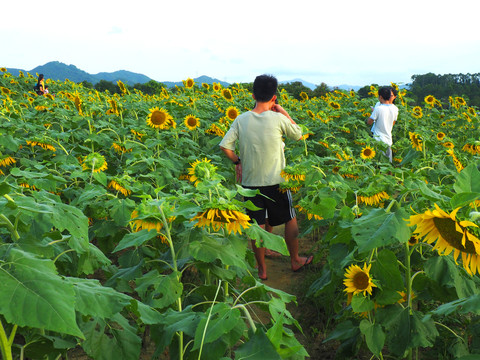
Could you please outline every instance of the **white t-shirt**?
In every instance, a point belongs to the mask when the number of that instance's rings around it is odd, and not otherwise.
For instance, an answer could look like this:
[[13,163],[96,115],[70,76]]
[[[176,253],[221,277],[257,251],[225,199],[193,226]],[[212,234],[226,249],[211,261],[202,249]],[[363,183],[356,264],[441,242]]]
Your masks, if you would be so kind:
[[376,106],[370,117],[374,120],[374,126],[372,127],[372,131],[375,139],[379,140],[390,146],[392,146],[393,143],[391,134],[394,122],[397,120],[398,114],[398,109],[395,105],[391,104],[381,104]]

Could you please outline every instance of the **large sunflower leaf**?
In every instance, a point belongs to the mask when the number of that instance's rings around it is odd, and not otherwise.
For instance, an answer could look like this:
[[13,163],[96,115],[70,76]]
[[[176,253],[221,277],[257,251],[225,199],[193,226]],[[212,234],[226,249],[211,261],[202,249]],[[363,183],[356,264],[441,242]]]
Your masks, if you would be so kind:
[[129,322],[121,314],[116,314],[107,322],[101,319],[93,318],[82,327],[86,336],[86,341],[81,345],[87,354],[97,360],[126,359],[139,359],[141,348],[141,338],[137,336],[137,329],[129,324]]
[[102,286],[98,280],[92,279],[70,278],[64,279],[68,282],[73,285],[76,297],[75,309],[84,315],[90,315],[102,318],[108,318],[121,311],[126,305],[130,304],[132,298],[109,287]]
[[144,303],[154,308],[164,308],[174,303],[181,295],[183,290],[183,284],[178,281],[177,273],[173,272],[168,275],[160,275],[157,270],[153,270],[148,273],[136,279],[136,289],[135,289],[142,299]]
[[379,356],[381,351],[383,348],[385,341],[385,335],[380,324],[376,323],[375,324],[365,319],[360,322],[359,327],[363,335],[364,334],[367,345],[370,351],[377,356]]
[[[195,332],[194,343],[192,350],[198,350],[202,344],[207,344],[213,342],[231,332],[235,327],[239,326],[244,327],[244,321],[241,317],[240,310],[237,308],[232,308],[224,303],[218,303],[213,306],[212,312],[210,317],[201,319]],[[210,313],[209,309],[206,313]]]
[[288,255],[289,254],[283,237],[266,231],[255,223],[245,230],[246,235],[251,239],[256,241],[257,246],[262,246],[267,248],[278,252],[284,255]]
[[376,248],[400,242],[401,243],[407,242],[411,235],[410,231],[404,219],[409,218],[405,211],[401,209],[395,212],[387,212],[383,209],[375,209],[365,216],[354,220],[352,228],[352,235],[359,248],[359,252],[366,252]]
[[84,337],[77,325],[75,315],[75,293],[72,285],[57,275],[53,261],[35,258],[32,254],[15,249],[11,249],[7,263],[0,265],[0,282],[1,286],[0,297],[0,312],[9,323],[24,326],[49,330],[80,337]]
[[251,359],[274,360],[279,360],[283,358],[277,353],[275,348],[267,336],[264,332],[262,328],[258,328],[256,332],[250,338],[247,342],[243,344],[235,351],[235,355],[237,359]]
[[246,267],[244,260],[246,250],[239,253],[238,246],[234,247],[225,239],[219,239],[203,234],[201,240],[202,241],[192,241],[189,245],[189,252],[195,259],[206,262],[212,262],[217,259],[221,260],[223,264],[235,266],[245,269]]
[[452,301],[448,303],[440,305],[437,309],[433,311],[433,314],[447,316],[453,313],[458,311],[458,313],[463,314],[471,313],[475,314],[480,315],[480,294],[476,294],[469,297],[464,298]]
[[457,194],[463,192],[475,192],[480,193],[480,172],[477,168],[476,163],[472,163],[465,168],[457,175],[455,185],[454,183],[454,188]]

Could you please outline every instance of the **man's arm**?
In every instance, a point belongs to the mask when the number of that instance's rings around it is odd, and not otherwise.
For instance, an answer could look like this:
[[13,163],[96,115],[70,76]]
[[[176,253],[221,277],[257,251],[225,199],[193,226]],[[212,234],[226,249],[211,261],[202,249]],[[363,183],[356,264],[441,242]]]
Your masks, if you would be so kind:
[[367,119],[367,123],[368,125],[372,125],[374,123],[374,119],[372,119],[371,117]]
[[227,157],[229,159],[237,166],[235,166],[236,176],[237,182],[241,182],[242,178],[242,167],[240,157],[236,155],[234,151],[221,146],[220,147],[221,149]]

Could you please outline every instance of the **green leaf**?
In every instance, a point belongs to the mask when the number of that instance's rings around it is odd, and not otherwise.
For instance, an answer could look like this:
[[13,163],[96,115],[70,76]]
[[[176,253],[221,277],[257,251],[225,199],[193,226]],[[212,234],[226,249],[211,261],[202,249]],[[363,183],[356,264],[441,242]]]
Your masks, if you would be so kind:
[[261,247],[265,247],[272,250],[276,251],[284,255],[289,255],[284,238],[280,236],[266,231],[256,224],[252,224],[248,229],[245,229],[245,234],[251,239],[256,241],[256,245]]
[[429,347],[433,346],[436,337],[439,335],[433,320],[428,316],[424,316],[422,313],[415,311],[410,315],[410,309],[406,308],[399,313],[397,317],[392,320],[388,329],[390,336],[389,347],[393,353],[402,356],[406,350],[418,347]]
[[195,258],[195,259],[209,263],[214,261],[217,259],[221,260],[223,264],[236,266],[245,269],[246,265],[244,260],[246,252],[246,241],[244,250],[240,251],[232,246],[226,238],[212,237],[204,233],[201,237],[201,241],[193,241],[188,244],[190,254]]
[[109,287],[102,286],[98,280],[92,279],[70,278],[68,277],[64,279],[72,285],[75,291],[75,296],[76,300],[75,307],[77,311],[84,315],[90,315],[104,319],[111,317],[122,310],[127,305],[131,302],[132,298]]
[[152,327],[152,337],[156,339],[157,346],[156,353],[162,352],[165,348],[171,344],[174,335],[177,331],[181,331],[193,338],[200,320],[206,317],[206,314],[193,312],[191,306],[189,306],[180,312],[174,310],[170,308],[162,314],[161,326],[157,327]]
[[450,199],[449,198],[436,192],[435,192],[431,189],[433,185],[426,186],[428,185],[424,182],[419,180],[415,182],[419,187],[420,192],[428,199],[434,202],[443,201],[447,201]]
[[106,187],[107,185],[107,177],[105,173],[101,172],[94,172],[93,174],[93,178],[98,182],[101,184]]
[[2,196],[11,192],[11,188],[10,185],[5,182],[1,182],[0,185],[0,196]]
[[369,349],[374,355],[379,356],[383,348],[385,341],[386,336],[382,329],[381,325],[376,323],[374,324],[369,321],[364,319],[361,322],[359,326],[360,330],[365,337],[366,342]]
[[3,134],[0,137],[0,145],[5,148],[13,152],[15,152],[18,150],[20,143],[19,141],[12,137],[12,135],[8,134],[7,135]]
[[257,359],[264,360],[279,360],[283,358],[276,352],[274,347],[264,332],[262,328],[258,328],[254,335],[249,338],[249,340],[240,346],[238,348],[235,352],[235,359],[242,360],[246,359],[251,360]]
[[156,231],[150,231],[145,229],[138,232],[130,233],[126,234],[119,243],[113,251],[114,253],[125,249],[129,247],[138,247],[142,245],[153,238],[157,235]]
[[109,212],[116,225],[122,226],[126,226],[130,220],[131,213],[135,206],[135,202],[130,199],[114,199],[106,203],[110,208]]
[[240,310],[235,308],[230,308],[226,303],[218,303],[213,306],[211,314],[209,308],[206,312],[207,316],[210,315],[209,319],[206,317],[200,320],[195,333],[194,344],[192,350],[196,350],[200,348],[201,344],[207,344],[215,341],[233,330],[240,322],[243,326],[245,321],[241,318]]
[[351,301],[352,310],[355,312],[360,313],[370,311],[374,309],[374,301],[370,299],[365,296],[359,294],[352,296],[352,303]]
[[139,359],[141,348],[141,338],[137,336],[137,329],[129,324],[129,322],[121,314],[116,314],[107,322],[101,319],[93,318],[81,327],[86,335],[86,340],[81,344],[87,354],[97,360],[128,359]]
[[373,263],[372,271],[375,275],[375,279],[379,280],[383,288],[387,288],[396,290],[403,291],[405,287],[401,273],[399,269],[398,261],[396,255],[392,251],[387,249],[382,249],[378,254],[376,263]]
[[374,209],[367,215],[354,220],[352,231],[353,237],[359,248],[359,252],[367,252],[373,249],[400,242],[401,243],[407,242],[411,235],[411,233],[404,219],[408,217],[405,211],[401,209],[396,212],[387,212],[383,209]]
[[351,320],[347,320],[338,324],[335,328],[327,337],[323,342],[325,343],[332,340],[337,340],[341,341],[349,339],[355,337],[359,332],[359,331],[358,327],[353,324]]
[[461,193],[454,195],[450,201],[452,208],[462,207],[468,205],[476,200],[480,199],[480,193],[474,192],[463,192],[465,193]]
[[433,314],[446,316],[450,315],[455,312],[462,314],[472,313],[475,314],[480,315],[480,294],[476,294],[469,297],[463,298],[447,303],[440,305],[436,310],[432,311]]
[[57,275],[54,263],[50,260],[38,259],[31,254],[12,248],[9,254],[8,263],[0,263],[0,283],[2,288],[0,292],[0,312],[9,323],[17,325],[49,330],[84,338],[83,334],[77,326],[75,312],[75,293],[72,285]]
[[459,298],[467,297],[477,292],[475,283],[469,278],[464,275],[461,269],[450,256],[437,256],[429,259],[424,266],[424,270],[427,276],[442,286],[454,288]]
[[454,184],[454,189],[456,193],[469,192],[473,192],[480,193],[480,172],[477,168],[477,164],[474,162],[472,162],[459,173],[458,173],[456,177],[456,181]]
[[160,275],[157,270],[153,270],[139,278],[135,280],[137,286],[135,290],[138,292],[144,303],[155,308],[164,308],[174,303],[180,296],[183,290],[183,284],[177,280],[177,273],[173,272],[168,275]]

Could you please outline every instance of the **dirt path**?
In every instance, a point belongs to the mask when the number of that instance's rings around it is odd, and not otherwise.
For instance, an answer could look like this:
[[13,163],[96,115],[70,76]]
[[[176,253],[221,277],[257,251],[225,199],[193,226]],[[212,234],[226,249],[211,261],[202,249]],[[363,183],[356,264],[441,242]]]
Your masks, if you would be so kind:
[[[290,265],[290,260],[288,256],[282,256],[280,257],[266,257],[268,279],[263,282],[272,287],[296,296],[298,305],[288,303],[287,308],[295,319],[299,322],[302,327],[303,333],[297,332],[296,337],[304,346],[310,355],[310,359],[334,360],[336,351],[335,344],[322,344],[326,334],[323,330],[325,319],[319,309],[312,302],[305,298],[310,282],[321,272],[322,264],[314,263],[301,272],[292,272]],[[314,250],[315,242],[313,238],[299,238],[299,252],[301,256],[314,254]],[[284,233],[284,226],[274,227],[273,233],[283,237]],[[266,322],[270,321],[267,315]]]

